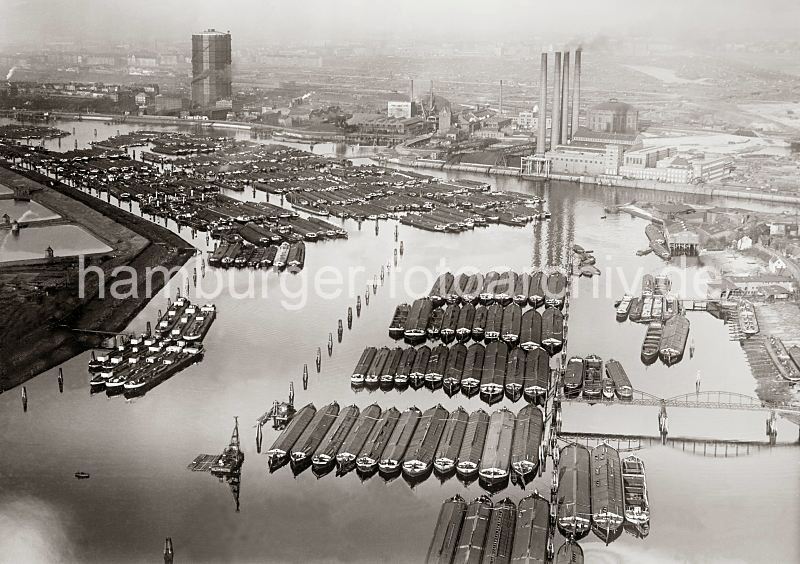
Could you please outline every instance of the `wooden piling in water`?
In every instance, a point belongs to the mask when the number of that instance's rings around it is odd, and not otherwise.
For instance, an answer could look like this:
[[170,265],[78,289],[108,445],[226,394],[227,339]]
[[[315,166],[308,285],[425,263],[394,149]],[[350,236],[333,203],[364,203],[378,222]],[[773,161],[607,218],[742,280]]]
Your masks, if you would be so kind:
[[303,373],[303,389],[307,391],[308,381],[308,371],[307,364],[304,364]]

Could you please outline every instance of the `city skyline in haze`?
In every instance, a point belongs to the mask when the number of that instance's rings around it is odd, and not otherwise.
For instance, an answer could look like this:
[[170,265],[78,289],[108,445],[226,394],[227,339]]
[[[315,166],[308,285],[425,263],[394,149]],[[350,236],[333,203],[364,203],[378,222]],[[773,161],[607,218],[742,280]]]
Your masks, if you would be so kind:
[[149,44],[180,42],[201,29],[214,28],[232,33],[235,47],[254,47],[281,44],[322,44],[330,42],[384,41],[398,43],[408,41],[504,43],[541,41],[575,45],[602,37],[617,39],[636,37],[688,45],[717,38],[722,41],[739,42],[794,38],[800,5],[790,0],[772,0],[769,9],[755,0],[719,0],[663,2],[597,2],[582,0],[566,3],[512,0],[491,3],[444,1],[434,3],[412,0],[401,2],[373,2],[365,0],[340,0],[336,2],[313,0],[302,3],[250,0],[211,1],[144,0],[134,3],[117,0],[0,0],[0,43],[4,48],[61,43],[91,44],[97,42]]

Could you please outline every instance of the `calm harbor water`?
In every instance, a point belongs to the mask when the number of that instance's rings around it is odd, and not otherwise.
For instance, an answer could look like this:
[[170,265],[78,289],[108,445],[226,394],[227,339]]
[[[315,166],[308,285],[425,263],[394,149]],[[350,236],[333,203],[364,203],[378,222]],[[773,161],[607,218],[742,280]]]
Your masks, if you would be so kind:
[[60,216],[46,207],[34,201],[16,201],[12,199],[0,200],[0,217],[7,214],[12,221],[15,220],[22,222],[33,222],[54,219],[58,219]]
[[[18,389],[0,395],[0,513],[0,561],[159,561],[165,535],[173,538],[180,561],[369,562],[417,562],[423,560],[442,499],[457,493],[470,500],[483,492],[479,486],[431,478],[412,489],[401,478],[387,483],[377,476],[362,483],[354,473],[317,479],[308,470],[295,478],[287,467],[269,475],[265,456],[256,454],[254,420],[268,409],[274,399],[285,399],[290,381],[295,383],[297,405],[330,403],[426,408],[439,402],[447,408],[488,409],[479,399],[447,398],[442,391],[352,392],[348,378],[364,345],[392,345],[386,330],[395,305],[427,290],[426,271],[468,266],[486,269],[505,266],[517,269],[557,262],[573,232],[575,241],[595,251],[603,277],[579,280],[570,312],[569,354],[595,353],[622,361],[635,387],[665,398],[694,391],[699,371],[703,389],[719,389],[754,395],[754,382],[739,344],[729,341],[724,324],[705,313],[689,313],[696,352],[675,366],[642,366],[638,355],[645,327],[615,321],[613,303],[645,272],[661,273],[665,265],[654,256],[636,257],[635,250],[645,246],[644,221],[619,214],[600,219],[609,201],[653,198],[653,194],[605,191],[559,183],[541,184],[501,178],[498,186],[545,196],[554,219],[524,228],[497,226],[457,235],[427,233],[399,225],[405,253],[328,358],[325,349],[328,337],[356,299],[346,291],[330,299],[302,291],[304,283],[330,268],[364,267],[353,275],[355,292],[362,294],[382,265],[393,264],[394,222],[345,224],[351,238],[308,245],[306,267],[301,275],[269,273],[256,283],[256,297],[233,297],[248,288],[250,272],[209,270],[190,296],[213,290],[219,281],[228,291],[213,299],[219,315],[206,340],[206,358],[135,401],[88,394],[87,353],[64,363],[65,393],[59,393],[54,369],[28,382],[29,412],[22,412]],[[797,447],[782,446],[739,457],[715,458],[664,447],[646,448],[640,454],[647,464],[652,516],[651,534],[644,541],[625,535],[607,547],[592,535],[582,542],[588,562],[795,562],[800,560],[800,486]],[[765,413],[674,409],[670,411],[670,435],[764,441]],[[567,405],[564,414],[564,430],[657,435],[657,408]],[[198,453],[217,453],[226,445],[237,414],[246,455],[238,514],[229,487],[206,474],[188,472],[185,467]],[[178,288],[170,284],[130,325],[131,332],[141,332]],[[522,490],[511,486],[497,496],[518,500],[534,489],[549,491],[549,474]],[[778,442],[797,441],[797,427],[779,419]],[[703,275],[699,266],[687,267],[686,287]],[[304,362],[310,367],[308,391],[300,385]],[[317,346],[323,349],[322,372],[313,369]],[[181,235],[207,250],[205,236],[194,239],[185,229]],[[265,450],[278,434],[265,426]],[[76,481],[73,472],[91,472],[91,480]],[[301,293],[308,296],[305,305],[296,308]],[[522,404],[500,403],[516,411]]]
[[90,254],[110,251],[111,247],[105,244],[80,226],[74,225],[50,225],[41,227],[28,227],[20,230],[18,234],[14,234],[8,229],[0,230],[0,262],[30,259],[43,258],[48,246],[52,248],[55,256],[65,256],[81,254]]

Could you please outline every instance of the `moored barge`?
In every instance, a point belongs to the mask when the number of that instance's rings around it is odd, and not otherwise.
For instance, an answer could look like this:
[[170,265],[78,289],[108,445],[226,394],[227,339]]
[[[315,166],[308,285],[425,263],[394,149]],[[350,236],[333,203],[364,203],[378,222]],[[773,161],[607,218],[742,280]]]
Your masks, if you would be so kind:
[[360,412],[358,418],[354,423],[350,431],[338,451],[335,459],[337,467],[337,475],[344,475],[355,467],[355,463],[368,438],[381,415],[381,408],[376,404],[372,404]]
[[382,413],[370,432],[368,437],[356,459],[356,465],[359,472],[365,475],[372,474],[377,468],[382,455],[395,428],[400,417],[400,413],[396,408],[392,407]]
[[410,407],[401,414],[388,441],[378,464],[378,468],[382,475],[389,477],[394,476],[401,471],[401,466],[418,423],[422,415],[419,409],[415,407]]
[[316,408],[311,402],[298,411],[289,422],[287,426],[278,437],[267,452],[269,470],[272,472],[284,465],[287,461],[292,448],[313,419],[316,413]]
[[474,478],[479,471],[481,458],[485,444],[490,417],[483,409],[479,409],[470,414],[462,443],[458,457],[458,462],[456,468],[459,477],[466,480]]
[[589,533],[592,515],[591,496],[590,451],[582,445],[570,444],[561,449],[559,458],[558,475],[558,492],[557,523],[559,531],[566,537],[571,537],[577,540],[583,538]]
[[456,495],[448,499],[442,504],[433,536],[426,558],[426,564],[452,564],[466,513],[467,505],[465,501],[460,495]]
[[413,480],[424,479],[432,469],[435,458],[437,448],[444,432],[449,416],[448,412],[440,404],[425,411],[420,418],[409,443],[402,465],[402,471],[405,478]]
[[524,485],[528,483],[535,475],[540,463],[540,455],[544,426],[542,411],[536,405],[528,404],[519,411],[516,418],[512,444],[511,459],[512,479]]
[[505,407],[492,413],[489,419],[489,425],[480,464],[479,475],[482,486],[490,491],[505,485],[509,477],[509,469],[515,421],[514,415]]
[[452,412],[446,424],[439,444],[436,450],[433,466],[437,475],[442,476],[446,476],[455,470],[458,461],[458,457],[467,428],[469,420],[469,414],[460,406]]

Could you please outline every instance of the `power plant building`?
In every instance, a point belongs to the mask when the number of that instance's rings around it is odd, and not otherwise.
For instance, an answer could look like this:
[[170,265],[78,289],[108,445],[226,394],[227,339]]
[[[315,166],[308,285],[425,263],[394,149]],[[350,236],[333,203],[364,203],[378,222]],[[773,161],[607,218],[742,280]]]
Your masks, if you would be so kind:
[[632,105],[612,99],[608,101],[598,104],[589,109],[587,115],[587,120],[588,128],[593,131],[609,133],[638,133],[638,112]]
[[214,106],[219,100],[228,100],[232,98],[231,47],[231,34],[210,29],[192,36],[192,103],[202,107]]

